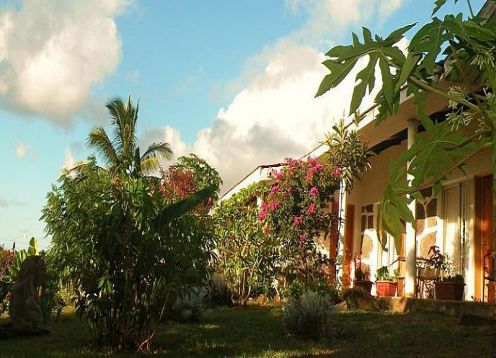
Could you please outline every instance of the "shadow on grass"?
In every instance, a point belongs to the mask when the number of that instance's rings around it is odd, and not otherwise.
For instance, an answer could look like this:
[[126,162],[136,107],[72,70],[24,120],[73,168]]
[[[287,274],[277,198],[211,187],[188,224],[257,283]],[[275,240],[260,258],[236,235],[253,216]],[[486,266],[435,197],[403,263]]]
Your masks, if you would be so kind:
[[[243,308],[219,307],[209,311],[200,323],[185,324],[170,322],[157,325],[155,345],[159,348],[159,356],[185,357],[201,356],[218,357],[306,357],[310,356],[329,357],[442,357],[494,357],[496,353],[496,327],[492,325],[467,326],[461,325],[457,319],[440,314],[428,313],[418,313],[406,315],[382,313],[348,312],[335,315],[335,329],[340,333],[337,338],[318,341],[305,340],[290,336],[284,330],[281,324],[282,312],[281,308],[253,307]],[[18,338],[0,343],[0,357],[77,357],[88,357],[105,356],[92,345],[86,321],[75,317],[72,312],[62,316],[58,322],[51,322],[47,328],[53,333],[48,336],[31,338]],[[122,353],[117,356],[130,356]]]

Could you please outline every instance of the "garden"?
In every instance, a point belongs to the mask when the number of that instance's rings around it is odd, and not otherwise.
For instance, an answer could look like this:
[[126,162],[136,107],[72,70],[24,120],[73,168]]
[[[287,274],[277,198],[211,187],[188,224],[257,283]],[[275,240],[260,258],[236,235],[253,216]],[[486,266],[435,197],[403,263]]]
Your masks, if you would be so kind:
[[[34,237],[26,250],[0,248],[0,356],[90,356],[154,354],[172,356],[253,356],[270,357],[303,356],[383,356],[490,357],[496,353],[496,325],[493,320],[478,320],[476,324],[433,312],[394,313],[359,284],[358,270],[354,287],[348,288],[330,268],[342,267],[338,239],[335,252],[325,253],[318,246],[319,240],[333,240],[343,220],[334,208],[336,192],[352,190],[354,184],[369,169],[371,153],[354,128],[342,120],[335,123],[324,142],[328,151],[320,158],[287,159],[264,181],[250,185],[220,201],[222,178],[208,162],[193,153],[173,160],[173,147],[162,141],[140,149],[137,138],[139,106],[130,99],[112,98],[106,103],[110,126],[93,128],[85,140],[95,154],[65,171],[47,194],[42,216],[52,246],[42,251]],[[352,45],[331,48],[324,63],[330,72],[322,81],[318,96],[339,84],[364,55],[370,63],[359,71],[349,113],[356,113],[366,92],[371,92],[380,73],[383,86],[376,99],[379,109],[378,123],[398,110],[402,89],[415,97],[421,122],[429,135],[412,146],[392,167],[391,178],[380,206],[381,232],[392,234],[398,246],[405,222],[414,221],[407,206],[413,198],[419,198],[427,182],[437,191],[440,181],[480,149],[494,146],[496,111],[492,92],[495,82],[494,63],[496,34],[488,21],[472,16],[466,20],[451,14],[440,20],[433,15],[432,21],[420,29],[411,40],[407,54],[396,46],[411,26],[403,27],[383,39],[364,29],[362,43],[354,33]],[[439,92],[449,99],[451,111],[446,122],[438,123],[425,115],[425,92]],[[444,76],[453,81],[475,67],[481,74],[482,90],[452,86],[447,93],[440,90],[437,83]],[[456,129],[473,121],[478,127],[477,136],[463,138]],[[378,271],[379,280],[389,282],[395,277],[386,267]],[[435,13],[447,1],[436,1]],[[415,177],[410,184],[404,180],[408,173]],[[444,63],[437,61],[443,53]]]

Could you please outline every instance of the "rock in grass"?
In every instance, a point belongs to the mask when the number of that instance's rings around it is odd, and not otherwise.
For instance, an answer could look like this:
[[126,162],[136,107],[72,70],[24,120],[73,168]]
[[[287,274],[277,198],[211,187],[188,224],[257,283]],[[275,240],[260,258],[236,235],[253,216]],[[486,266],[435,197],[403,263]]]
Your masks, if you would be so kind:
[[346,304],[348,309],[358,309],[372,311],[380,311],[380,306],[376,299],[367,291],[362,287],[354,287],[349,289],[343,293],[343,299]]

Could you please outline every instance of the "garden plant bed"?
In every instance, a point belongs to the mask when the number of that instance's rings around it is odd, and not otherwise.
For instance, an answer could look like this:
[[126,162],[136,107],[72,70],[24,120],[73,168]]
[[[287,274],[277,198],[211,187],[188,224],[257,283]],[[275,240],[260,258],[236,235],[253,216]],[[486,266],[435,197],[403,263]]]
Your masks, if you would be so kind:
[[[467,327],[460,324],[459,319],[436,313],[417,313],[405,315],[401,314],[381,313],[349,312],[337,315],[342,332],[340,337],[335,340],[320,341],[304,340],[288,336],[283,330],[281,323],[282,310],[278,307],[261,307],[252,306],[245,308],[233,308],[221,307],[208,311],[201,323],[195,324],[181,324],[173,322],[159,325],[156,334],[156,344],[161,347],[160,354],[175,357],[205,356],[288,357],[319,356],[344,357],[361,357],[379,355],[386,357],[396,356],[447,357],[459,356],[468,357],[491,357],[496,350],[496,326],[488,324]],[[87,323],[76,317],[73,312],[64,312],[59,322],[52,321],[48,326],[52,334],[48,336],[2,341],[1,357],[18,357],[27,356],[86,357],[105,356],[90,344]],[[128,356],[126,353],[117,356]]]

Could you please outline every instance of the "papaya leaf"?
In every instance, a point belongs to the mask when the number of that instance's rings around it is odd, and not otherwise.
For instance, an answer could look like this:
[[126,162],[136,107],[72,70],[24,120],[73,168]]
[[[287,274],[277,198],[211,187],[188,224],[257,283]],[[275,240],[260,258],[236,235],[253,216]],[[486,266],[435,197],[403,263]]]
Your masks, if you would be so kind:
[[435,6],[434,8],[431,16],[437,13],[440,9],[440,8],[446,4],[447,0],[436,0],[435,2]]
[[437,59],[442,50],[443,44],[451,38],[452,38],[453,34],[447,31],[446,23],[435,17],[431,22],[423,26],[415,35],[412,39],[409,46],[409,51],[418,54],[423,54],[423,57],[421,61],[421,67],[426,70],[427,74],[433,75]]
[[394,31],[384,39],[378,36],[373,37],[369,29],[363,28],[363,39],[361,43],[356,33],[352,35],[352,44],[347,46],[337,46],[329,50],[326,55],[330,58],[323,63],[329,69],[330,74],[326,75],[320,85],[316,95],[319,96],[340,84],[357,64],[360,58],[368,56],[368,63],[356,76],[356,85],[352,97],[350,108],[350,114],[354,113],[360,106],[365,94],[371,92],[374,88],[376,84],[375,76],[376,66],[381,70],[383,92],[375,98],[384,98],[384,108],[390,113],[396,108],[399,103],[399,96],[396,83],[396,68],[401,68],[405,61],[405,56],[401,50],[395,45],[404,35],[404,33],[411,29],[415,24],[411,24]]
[[[350,108],[350,113],[354,113],[358,109],[361,102],[366,93],[367,87],[369,94],[374,87],[375,83],[375,71],[368,71],[368,66],[358,73],[356,78],[358,82],[355,87],[352,97]],[[376,63],[378,59],[378,54],[371,54],[369,59],[369,63]]]

